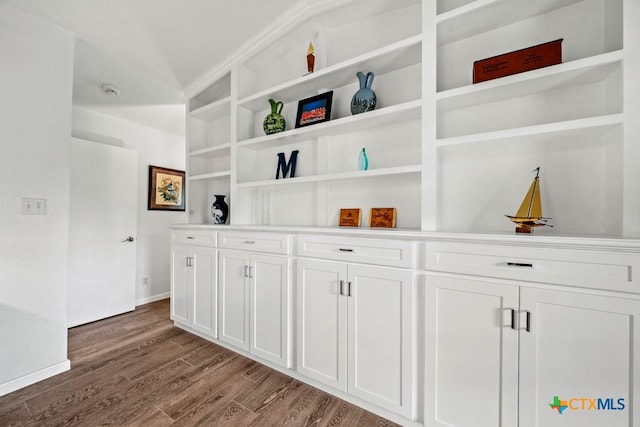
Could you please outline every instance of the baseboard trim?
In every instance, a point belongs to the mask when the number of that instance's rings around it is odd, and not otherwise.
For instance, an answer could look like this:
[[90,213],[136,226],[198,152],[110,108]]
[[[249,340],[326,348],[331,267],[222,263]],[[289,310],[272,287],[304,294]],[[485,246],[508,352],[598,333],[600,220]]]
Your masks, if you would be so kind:
[[63,362],[15,379],[0,385],[0,396],[3,396],[12,392],[59,374],[66,371],[70,370],[70,360],[68,359]]
[[166,293],[159,294],[152,296],[140,299],[135,302],[136,307],[142,305],[169,298],[170,298],[170,292],[166,292]]

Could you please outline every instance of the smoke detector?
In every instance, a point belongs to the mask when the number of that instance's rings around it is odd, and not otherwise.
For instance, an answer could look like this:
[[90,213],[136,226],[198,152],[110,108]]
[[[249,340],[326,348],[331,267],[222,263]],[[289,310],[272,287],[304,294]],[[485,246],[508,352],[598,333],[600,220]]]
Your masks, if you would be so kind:
[[120,89],[117,87],[111,84],[103,84],[101,87],[102,92],[107,95],[110,96],[118,96],[120,93]]

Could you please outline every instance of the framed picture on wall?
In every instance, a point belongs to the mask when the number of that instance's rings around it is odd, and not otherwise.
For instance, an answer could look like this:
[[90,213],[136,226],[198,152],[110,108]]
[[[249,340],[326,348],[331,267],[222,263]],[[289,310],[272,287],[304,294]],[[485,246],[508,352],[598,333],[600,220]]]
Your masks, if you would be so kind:
[[148,203],[148,210],[158,210],[185,211],[186,189],[185,172],[183,171],[149,165]]

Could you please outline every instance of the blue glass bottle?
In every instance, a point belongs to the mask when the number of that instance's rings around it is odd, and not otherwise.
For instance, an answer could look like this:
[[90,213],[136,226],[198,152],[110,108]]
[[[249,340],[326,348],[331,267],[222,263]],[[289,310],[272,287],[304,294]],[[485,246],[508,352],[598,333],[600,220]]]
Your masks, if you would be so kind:
[[360,171],[364,171],[368,170],[368,168],[369,164],[367,155],[364,147],[363,147],[359,155],[358,160],[358,168]]

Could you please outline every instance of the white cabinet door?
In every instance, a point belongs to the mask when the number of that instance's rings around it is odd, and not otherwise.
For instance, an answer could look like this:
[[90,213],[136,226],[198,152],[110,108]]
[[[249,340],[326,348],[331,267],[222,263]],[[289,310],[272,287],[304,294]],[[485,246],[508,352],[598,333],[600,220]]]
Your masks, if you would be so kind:
[[517,347],[518,331],[511,327],[511,315],[518,307],[518,286],[492,283],[487,281],[428,274],[426,278],[426,357],[425,418],[427,426],[463,426],[476,427],[517,425],[518,385]]
[[347,264],[309,260],[299,260],[297,266],[297,368],[299,372],[311,378],[340,390],[346,391],[346,327],[347,299],[340,293],[344,288],[347,277]]
[[191,299],[190,282],[191,269],[188,265],[191,254],[191,250],[189,246],[171,245],[171,285],[170,304],[171,318],[172,320],[186,325],[190,325],[190,303]]
[[193,302],[192,327],[208,336],[217,337],[217,250],[213,248],[199,247],[193,246],[191,257],[192,272],[191,276],[193,293]]
[[248,268],[250,261],[250,254],[244,252],[220,250],[219,255],[219,327],[219,339],[249,352],[249,277]]
[[212,338],[217,336],[216,316],[217,310],[216,297],[217,248],[172,244],[171,249],[171,319],[194,329]]
[[412,272],[404,270],[356,265],[349,265],[347,288],[345,292],[348,303],[348,392],[379,406],[404,415],[408,418],[412,417],[414,380],[413,375],[413,302],[414,281]]
[[[521,328],[520,335],[520,427],[561,427],[638,426],[640,422],[636,409],[640,407],[640,301],[621,298],[521,287]],[[530,317],[528,331],[526,327],[527,313]]]
[[251,306],[251,341],[250,352],[264,359],[285,367],[290,367],[290,336],[289,328],[290,322],[290,294],[289,261],[286,257],[251,254],[250,284]]

